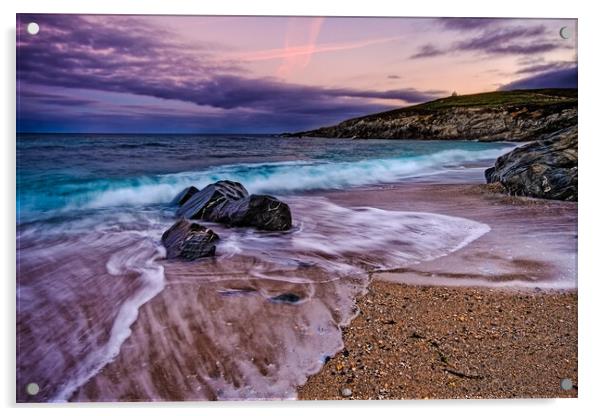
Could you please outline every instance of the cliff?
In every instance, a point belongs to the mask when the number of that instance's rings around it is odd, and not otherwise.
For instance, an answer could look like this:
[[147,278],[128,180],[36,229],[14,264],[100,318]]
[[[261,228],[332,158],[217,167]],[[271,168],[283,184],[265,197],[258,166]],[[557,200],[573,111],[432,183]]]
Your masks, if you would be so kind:
[[314,130],[287,134],[284,136],[329,137],[343,138],[392,139],[508,141],[529,141],[538,139],[545,135],[577,124],[577,89],[542,89],[533,90],[500,91],[478,94],[448,97],[417,105],[343,121],[339,124]]

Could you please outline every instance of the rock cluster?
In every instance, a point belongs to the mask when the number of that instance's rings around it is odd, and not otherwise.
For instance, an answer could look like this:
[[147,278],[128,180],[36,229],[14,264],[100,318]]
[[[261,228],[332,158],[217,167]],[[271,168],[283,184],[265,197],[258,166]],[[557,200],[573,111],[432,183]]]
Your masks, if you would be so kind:
[[191,188],[187,188],[184,195],[180,194],[176,199],[182,201],[176,215],[186,218],[221,223],[236,227],[253,227],[261,230],[274,231],[284,231],[291,228],[292,220],[290,209],[287,204],[273,197],[265,195],[249,195],[247,191],[240,183],[231,181],[220,181],[205,187],[199,191]]
[[172,202],[178,206],[176,214],[180,219],[168,230],[163,234],[162,241],[167,250],[167,258],[180,258],[188,260],[193,260],[214,255],[219,236],[211,230],[197,223],[188,220],[197,220],[220,223],[233,227],[251,227],[267,231],[285,231],[290,229],[292,225],[292,218],[290,209],[288,205],[274,197],[266,195],[250,195],[243,185],[237,182],[229,181],[218,181],[200,190],[193,186],[186,188],[177,195]]

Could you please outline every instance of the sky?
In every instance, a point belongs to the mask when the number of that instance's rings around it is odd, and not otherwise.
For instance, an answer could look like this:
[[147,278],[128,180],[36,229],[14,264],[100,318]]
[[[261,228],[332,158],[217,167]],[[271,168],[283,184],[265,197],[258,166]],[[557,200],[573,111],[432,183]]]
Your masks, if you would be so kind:
[[[276,133],[306,130],[336,123],[346,119],[424,102],[458,93],[467,94],[494,90],[577,86],[577,21],[573,19],[402,18],[282,17],[200,16],[46,15],[18,14],[17,19],[17,131],[22,132],[176,133]],[[37,22],[41,30],[35,35],[27,33],[27,24]]]

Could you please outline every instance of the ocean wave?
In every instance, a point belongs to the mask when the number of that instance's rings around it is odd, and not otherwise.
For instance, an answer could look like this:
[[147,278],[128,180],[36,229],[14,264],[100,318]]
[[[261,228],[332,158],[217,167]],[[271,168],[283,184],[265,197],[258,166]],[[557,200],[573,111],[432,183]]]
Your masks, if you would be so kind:
[[351,187],[393,182],[408,178],[436,174],[451,168],[462,166],[465,162],[477,162],[496,158],[509,149],[507,148],[475,151],[465,150],[447,150],[420,156],[337,162],[321,161],[293,161],[265,163],[222,165],[195,172],[186,172],[108,181],[104,180],[81,185],[70,185],[69,195],[54,191],[44,196],[36,195],[28,199],[26,195],[22,196],[20,203],[22,212],[53,209],[66,210],[104,208],[122,206],[134,206],[167,203],[184,187],[192,185],[202,187],[219,180],[231,180],[241,182],[251,193],[269,193],[279,195],[311,190],[343,189]]

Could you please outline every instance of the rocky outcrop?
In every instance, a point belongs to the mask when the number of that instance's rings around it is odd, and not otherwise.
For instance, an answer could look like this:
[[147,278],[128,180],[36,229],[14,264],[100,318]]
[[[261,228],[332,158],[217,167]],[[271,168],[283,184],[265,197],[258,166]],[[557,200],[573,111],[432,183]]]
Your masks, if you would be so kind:
[[166,249],[168,259],[179,258],[186,260],[195,260],[200,258],[214,256],[216,249],[216,245],[220,237],[211,230],[199,224],[184,219],[180,219],[162,235],[162,242]]
[[176,195],[172,201],[172,204],[180,206],[182,205],[189,200],[191,196],[200,191],[194,186],[190,186],[181,191],[180,193]]
[[577,116],[577,103],[576,90],[530,90],[528,91],[504,91],[464,96],[454,96],[418,105],[344,121],[338,125],[320,128],[316,130],[286,134],[290,136],[378,139],[456,140],[501,141],[527,141],[536,140],[541,136],[576,124]]
[[572,201],[578,201],[578,160],[577,156],[578,140],[577,126],[573,126],[549,135],[542,139],[518,148],[498,158],[494,166],[485,171],[485,176],[488,183],[500,182],[510,195],[525,196]]
[[249,195],[247,191],[240,183],[231,181],[219,181],[200,190],[188,188],[176,197],[176,203],[181,205],[177,212],[178,216],[190,219],[196,219],[224,224],[237,227],[252,227],[263,230],[274,231],[282,231],[290,229],[292,225],[292,218],[290,209],[287,204],[273,197],[266,195]]

